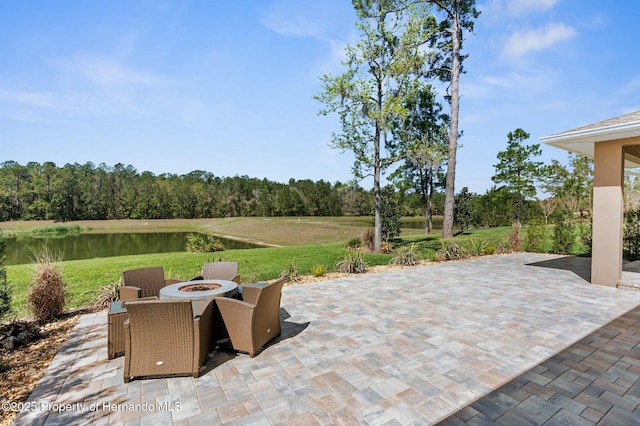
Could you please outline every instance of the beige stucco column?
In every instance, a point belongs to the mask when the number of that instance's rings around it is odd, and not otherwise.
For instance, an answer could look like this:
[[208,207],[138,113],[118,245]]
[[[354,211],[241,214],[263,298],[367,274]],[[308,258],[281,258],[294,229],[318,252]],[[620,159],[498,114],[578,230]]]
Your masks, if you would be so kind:
[[594,169],[592,254],[591,283],[600,285],[615,286],[621,282],[622,274],[623,205],[624,147],[620,141],[594,143]]

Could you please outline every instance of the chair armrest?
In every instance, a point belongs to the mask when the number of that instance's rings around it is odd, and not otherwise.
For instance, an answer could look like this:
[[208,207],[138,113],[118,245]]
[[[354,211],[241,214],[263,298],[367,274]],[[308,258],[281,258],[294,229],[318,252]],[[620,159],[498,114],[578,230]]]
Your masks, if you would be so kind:
[[124,301],[128,300],[132,300],[139,299],[141,296],[141,288],[132,286],[121,286],[119,290],[120,300]]
[[200,275],[201,276],[197,276],[191,277],[188,281],[204,280],[204,277]]
[[242,300],[249,303],[253,305],[257,304],[257,300],[259,296],[261,289],[269,283],[255,283],[253,284],[246,284],[242,286],[242,290],[241,292],[242,296]]
[[251,353],[255,351],[256,342],[255,341],[255,335],[253,331],[256,311],[255,305],[235,299],[222,297],[215,299],[217,306],[222,317],[223,322],[234,349]]
[[239,322],[244,321],[253,316],[253,312],[255,309],[256,305],[243,301],[231,298],[224,297],[220,297],[214,299],[219,309],[225,323],[229,328],[229,324],[237,325]]
[[165,286],[173,284],[175,284],[180,283],[185,281],[181,279],[165,279]]
[[240,283],[240,276],[238,273],[237,275],[233,277],[231,281],[233,281],[237,284],[239,285]]
[[193,313],[197,315],[194,319],[194,373],[198,370],[200,365],[204,364],[208,354],[214,349],[213,345],[214,341],[214,328],[217,324],[214,324],[213,316],[215,307],[215,303],[212,299],[202,310],[201,312]]

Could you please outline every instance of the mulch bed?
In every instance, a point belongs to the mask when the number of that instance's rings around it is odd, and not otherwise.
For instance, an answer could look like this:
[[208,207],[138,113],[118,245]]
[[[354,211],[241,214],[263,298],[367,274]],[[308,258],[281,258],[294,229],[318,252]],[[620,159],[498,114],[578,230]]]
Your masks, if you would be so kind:
[[43,323],[27,320],[16,320],[0,325],[0,400],[4,403],[14,403],[15,410],[3,408],[0,412],[0,425],[10,425],[15,419],[19,411],[17,407],[19,403],[26,402],[29,396],[45,373],[48,366],[61,346],[66,340],[81,314],[88,313],[89,309],[81,309],[68,312],[49,322]]

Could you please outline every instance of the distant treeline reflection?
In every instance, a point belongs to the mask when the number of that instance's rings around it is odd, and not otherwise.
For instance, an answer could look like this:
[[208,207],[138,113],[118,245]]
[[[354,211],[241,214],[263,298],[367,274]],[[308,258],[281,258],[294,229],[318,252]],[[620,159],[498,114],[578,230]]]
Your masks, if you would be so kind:
[[[52,238],[29,236],[11,237],[5,238],[6,248],[6,264],[23,264],[32,262],[36,254],[42,252],[45,246],[49,253],[64,260],[73,260],[154,253],[177,252],[186,252],[186,239],[189,232],[173,232],[159,233],[121,233],[93,234],[89,233],[69,235],[63,237],[57,236]],[[258,245],[218,237],[226,249],[254,248]]]

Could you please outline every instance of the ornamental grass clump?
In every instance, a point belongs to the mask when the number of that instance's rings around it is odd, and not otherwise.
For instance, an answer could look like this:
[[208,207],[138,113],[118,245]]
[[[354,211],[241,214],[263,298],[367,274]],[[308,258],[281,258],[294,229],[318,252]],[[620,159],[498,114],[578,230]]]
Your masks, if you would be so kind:
[[56,317],[63,313],[67,297],[66,285],[64,284],[60,267],[57,260],[53,259],[51,255],[46,251],[37,256],[35,266],[35,273],[27,299],[27,304],[35,319],[42,322]]
[[521,229],[521,222],[516,219],[512,224],[512,230],[509,236],[509,245],[511,252],[522,252],[522,239],[520,231]]
[[397,256],[391,259],[390,264],[394,265],[413,266],[417,264],[418,257],[416,251],[416,244],[414,243],[409,246],[401,247],[397,249]]
[[368,228],[363,231],[361,239],[363,245],[370,251],[374,251],[375,245],[375,230],[372,228]]
[[351,249],[347,250],[347,255],[341,260],[336,265],[339,272],[346,273],[361,273],[365,272],[367,268],[367,264],[364,258],[364,254],[363,249],[359,248],[357,249]]
[[297,281],[299,277],[299,273],[295,258],[291,260],[291,261],[287,266],[286,268],[282,270],[280,274],[280,278],[286,278],[288,282],[292,282]]
[[113,282],[102,286],[98,289],[98,293],[96,297],[93,302],[93,307],[98,310],[102,310],[108,308],[112,302],[119,300],[119,292],[121,285],[121,281],[117,282]]
[[436,256],[437,261],[443,261],[460,260],[468,258],[470,255],[468,249],[462,245],[449,240],[443,240],[441,244],[441,248],[437,251]]
[[465,246],[470,256],[475,257],[479,257],[484,255],[485,251],[488,246],[488,242],[485,240],[471,238]]
[[324,276],[326,272],[326,268],[324,264],[317,264],[313,266],[312,265],[311,272],[314,277],[320,277]]

